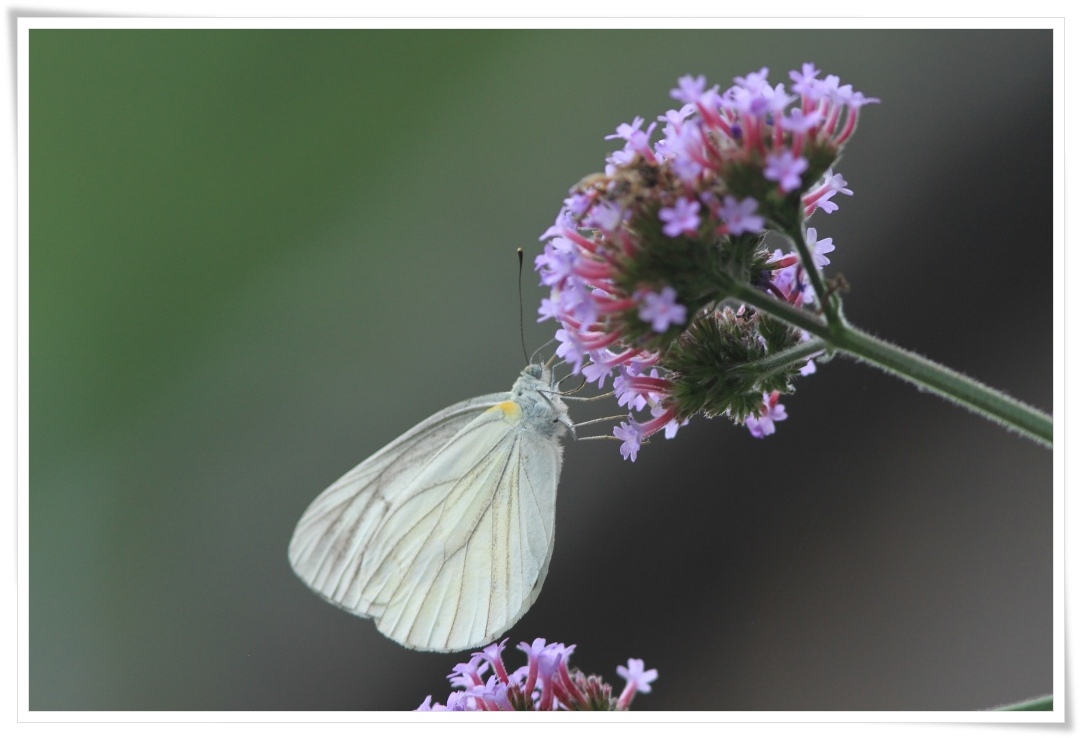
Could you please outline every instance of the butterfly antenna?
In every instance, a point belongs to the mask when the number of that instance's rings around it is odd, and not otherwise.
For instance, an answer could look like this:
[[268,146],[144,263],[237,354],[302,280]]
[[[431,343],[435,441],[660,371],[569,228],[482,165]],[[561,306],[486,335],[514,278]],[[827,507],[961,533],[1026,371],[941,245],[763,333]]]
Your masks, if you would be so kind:
[[527,364],[531,363],[530,358],[525,343],[523,323],[523,301],[522,284],[523,258],[523,248],[517,247],[517,253],[519,264],[518,282],[519,312],[519,331],[523,355]]

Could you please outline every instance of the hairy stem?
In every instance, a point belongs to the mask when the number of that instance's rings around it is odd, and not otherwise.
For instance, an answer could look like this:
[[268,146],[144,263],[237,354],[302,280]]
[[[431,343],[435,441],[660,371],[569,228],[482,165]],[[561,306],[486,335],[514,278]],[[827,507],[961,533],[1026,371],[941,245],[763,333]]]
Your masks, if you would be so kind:
[[[815,350],[830,350],[870,364],[998,423],[1052,449],[1053,442],[1053,418],[1041,411],[933,361],[864,332],[848,323],[838,308],[829,322],[808,311],[778,300],[750,285],[729,279],[721,286],[725,294],[817,337],[822,341],[814,344]],[[792,356],[780,357],[789,363]]]

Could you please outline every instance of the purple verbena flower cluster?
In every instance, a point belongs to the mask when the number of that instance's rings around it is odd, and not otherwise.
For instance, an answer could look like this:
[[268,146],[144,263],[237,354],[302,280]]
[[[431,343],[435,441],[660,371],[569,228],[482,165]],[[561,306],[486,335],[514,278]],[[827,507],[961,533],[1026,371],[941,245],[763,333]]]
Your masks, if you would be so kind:
[[[844,178],[830,169],[855,129],[862,105],[876,102],[807,64],[790,73],[791,87],[769,85],[767,68],[738,78],[728,90],[708,86],[704,77],[683,76],[670,95],[682,104],[646,127],[639,116],[606,138],[626,142],[608,157],[605,172],[585,178],[572,189],[554,225],[543,234],[544,252],[534,261],[542,283],[552,291],[539,307],[540,320],[556,319],[557,354],[576,372],[602,389],[610,376],[620,405],[628,407],[629,418],[614,429],[624,458],[634,459],[643,441],[662,430],[669,439],[693,415],[725,415],[760,437],[774,432],[774,422],[786,417],[775,397],[792,390],[791,379],[814,369],[805,357],[786,370],[753,377],[744,367],[797,345],[807,335],[731,298],[731,284],[747,284],[795,307],[820,310],[822,297],[815,294],[805,271],[828,265],[832,239],[818,239],[815,229],[804,232],[814,264],[803,264],[797,253],[770,252],[763,244],[766,230],[803,237],[803,221],[816,211],[835,212],[834,195],[851,193]],[[632,414],[649,408],[650,418],[641,421]],[[649,143],[659,123],[662,137]]]
[[649,693],[658,672],[654,669],[645,670],[643,660],[630,658],[627,665],[617,667],[617,672],[627,683],[618,697],[613,696],[613,688],[595,675],[587,676],[569,665],[569,659],[575,648],[561,643],[549,643],[539,638],[530,643],[523,642],[517,647],[526,654],[527,664],[509,673],[501,656],[508,640],[492,644],[473,654],[469,662],[458,664],[448,676],[451,685],[457,689],[449,695],[446,704],[433,703],[430,694],[417,711],[562,710],[579,710],[620,711],[628,709],[636,693]]

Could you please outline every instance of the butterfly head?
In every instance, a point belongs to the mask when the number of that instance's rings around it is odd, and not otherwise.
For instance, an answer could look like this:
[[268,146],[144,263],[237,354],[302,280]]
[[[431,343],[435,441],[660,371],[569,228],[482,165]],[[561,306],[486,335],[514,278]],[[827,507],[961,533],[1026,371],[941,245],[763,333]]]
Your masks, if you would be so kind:
[[511,394],[512,400],[520,406],[525,422],[532,428],[549,436],[558,437],[574,426],[567,413],[567,407],[561,398],[549,368],[542,364],[534,363],[525,367],[512,389]]

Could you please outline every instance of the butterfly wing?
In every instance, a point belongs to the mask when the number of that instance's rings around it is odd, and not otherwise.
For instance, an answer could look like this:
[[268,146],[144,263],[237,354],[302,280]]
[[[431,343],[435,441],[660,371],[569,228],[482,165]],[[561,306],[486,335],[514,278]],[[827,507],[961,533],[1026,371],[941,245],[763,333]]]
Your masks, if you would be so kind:
[[347,591],[374,531],[394,506],[427,460],[469,423],[494,404],[507,398],[507,393],[495,393],[457,403],[421,422],[345,474],[319,495],[307,508],[297,525],[289,546],[289,560],[296,574],[312,589],[331,603],[358,614],[358,601],[346,599]]
[[554,438],[536,433],[521,421],[520,414],[495,406],[464,428],[424,470],[399,508],[392,511],[373,541],[373,553],[359,577],[370,599],[367,606],[381,632],[406,646],[427,650],[458,651],[488,644],[516,623],[536,598],[545,577],[553,547],[555,499],[562,452]]
[[502,393],[460,403],[425,421],[346,475],[317,498],[299,522],[289,556],[299,576],[326,599],[355,614],[374,618],[380,631],[406,646],[425,650],[454,651],[485,645],[514,624],[535,600],[547,571],[553,542],[555,497],[562,450],[550,433],[539,433],[521,418],[520,409]]

